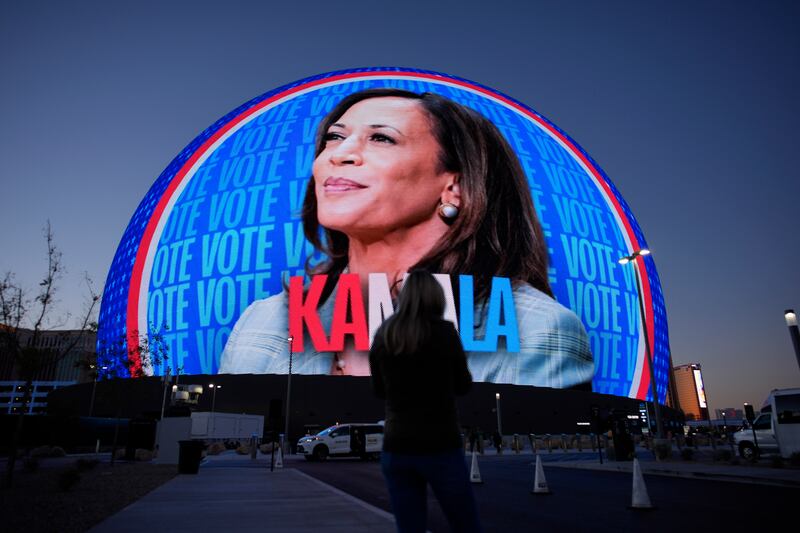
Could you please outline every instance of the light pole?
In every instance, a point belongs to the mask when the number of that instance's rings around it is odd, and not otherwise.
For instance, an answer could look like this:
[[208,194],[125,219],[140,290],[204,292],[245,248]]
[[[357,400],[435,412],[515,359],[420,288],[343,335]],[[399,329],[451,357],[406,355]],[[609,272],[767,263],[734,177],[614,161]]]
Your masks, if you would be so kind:
[[163,377],[163,389],[161,411],[161,415],[160,420],[163,420],[164,416],[165,408],[165,403],[167,390],[167,386],[170,380],[171,371],[171,367],[167,367],[166,371]]
[[784,314],[787,326],[791,336],[798,364],[800,367],[800,330],[798,326],[797,316],[794,309],[787,309]]
[[500,393],[495,393],[496,403],[497,426],[498,433],[502,439],[501,411],[500,410]]
[[644,336],[646,356],[649,369],[652,396],[653,400],[656,422],[656,437],[660,439],[663,438],[663,426],[661,416],[660,407],[657,394],[655,374],[652,353],[649,341],[649,336],[647,328],[646,317],[642,298],[641,277],[638,266],[637,257],[650,255],[650,251],[645,248],[636,251],[632,254],[619,259],[618,264],[625,265],[632,262],[636,276],[637,288],[637,293],[639,305],[643,336]]
[[215,436],[215,403],[217,390],[221,388],[221,385],[215,385],[212,383],[208,386],[213,390],[212,399],[212,408],[211,412],[212,420],[212,436]]
[[[285,441],[288,445],[290,441],[288,431],[289,431],[290,413],[291,385],[292,369],[293,355],[292,351],[293,339],[291,335],[287,338],[289,350],[289,363],[287,385],[286,408],[284,436]],[[291,450],[290,445],[287,449]]]
[[[95,400],[97,382],[99,373],[96,369],[96,365],[90,365],[89,368],[94,370],[94,376],[93,385],[89,413],[89,417],[93,417],[93,408]],[[103,365],[102,369],[105,370],[109,367]]]
[[163,384],[163,388],[161,410],[161,415],[158,424],[156,425],[155,446],[156,451],[158,451],[160,447],[160,443],[159,439],[160,435],[160,429],[163,423],[164,417],[166,396],[167,390],[167,386],[170,380],[171,367],[167,366],[166,370],[162,378]]

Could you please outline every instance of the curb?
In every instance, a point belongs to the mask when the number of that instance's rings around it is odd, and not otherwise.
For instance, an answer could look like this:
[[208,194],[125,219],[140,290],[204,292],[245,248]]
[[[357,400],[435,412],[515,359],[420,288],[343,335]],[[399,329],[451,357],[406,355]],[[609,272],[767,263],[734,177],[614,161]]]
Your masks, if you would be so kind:
[[[648,466],[642,468],[644,474],[672,477],[691,478],[720,481],[767,485],[794,488],[800,488],[800,480],[795,480],[770,478],[737,474],[692,471],[674,470],[662,468],[653,468]],[[612,472],[618,472],[630,474],[632,470],[622,465],[602,466],[592,464],[592,466],[581,464],[561,462],[548,462],[547,466],[553,466],[563,468],[568,468]]]

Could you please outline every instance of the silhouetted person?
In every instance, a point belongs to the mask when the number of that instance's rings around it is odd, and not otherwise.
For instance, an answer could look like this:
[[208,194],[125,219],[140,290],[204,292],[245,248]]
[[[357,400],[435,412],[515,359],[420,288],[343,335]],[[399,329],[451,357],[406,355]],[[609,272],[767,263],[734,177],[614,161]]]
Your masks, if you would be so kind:
[[398,308],[376,333],[370,355],[373,392],[386,401],[385,431],[382,465],[399,533],[426,532],[427,500],[427,484],[430,484],[453,531],[462,532],[481,531],[475,503],[464,458],[464,452],[458,423],[455,396],[465,394],[470,388],[472,381],[460,339],[452,323],[443,319],[445,300],[443,291],[430,272],[414,271],[406,279],[398,300]]

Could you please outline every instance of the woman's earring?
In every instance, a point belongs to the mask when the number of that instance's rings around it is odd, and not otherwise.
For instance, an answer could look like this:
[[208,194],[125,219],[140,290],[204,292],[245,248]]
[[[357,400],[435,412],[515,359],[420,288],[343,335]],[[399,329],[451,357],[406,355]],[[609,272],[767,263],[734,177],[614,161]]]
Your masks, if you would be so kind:
[[449,222],[456,218],[458,214],[459,210],[457,206],[448,202],[444,202],[439,205],[438,209],[438,213],[441,218],[446,221]]

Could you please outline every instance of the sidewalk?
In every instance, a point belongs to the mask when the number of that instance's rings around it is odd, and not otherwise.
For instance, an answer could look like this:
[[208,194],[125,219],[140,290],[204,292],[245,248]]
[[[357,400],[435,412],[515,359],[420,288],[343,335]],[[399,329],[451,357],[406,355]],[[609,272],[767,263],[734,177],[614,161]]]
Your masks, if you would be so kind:
[[265,461],[251,462],[236,456],[222,456],[205,461],[197,475],[179,475],[92,529],[91,533],[146,532],[192,533],[217,530],[296,532],[395,532],[394,517],[390,514],[292,468],[278,469],[271,473]]

